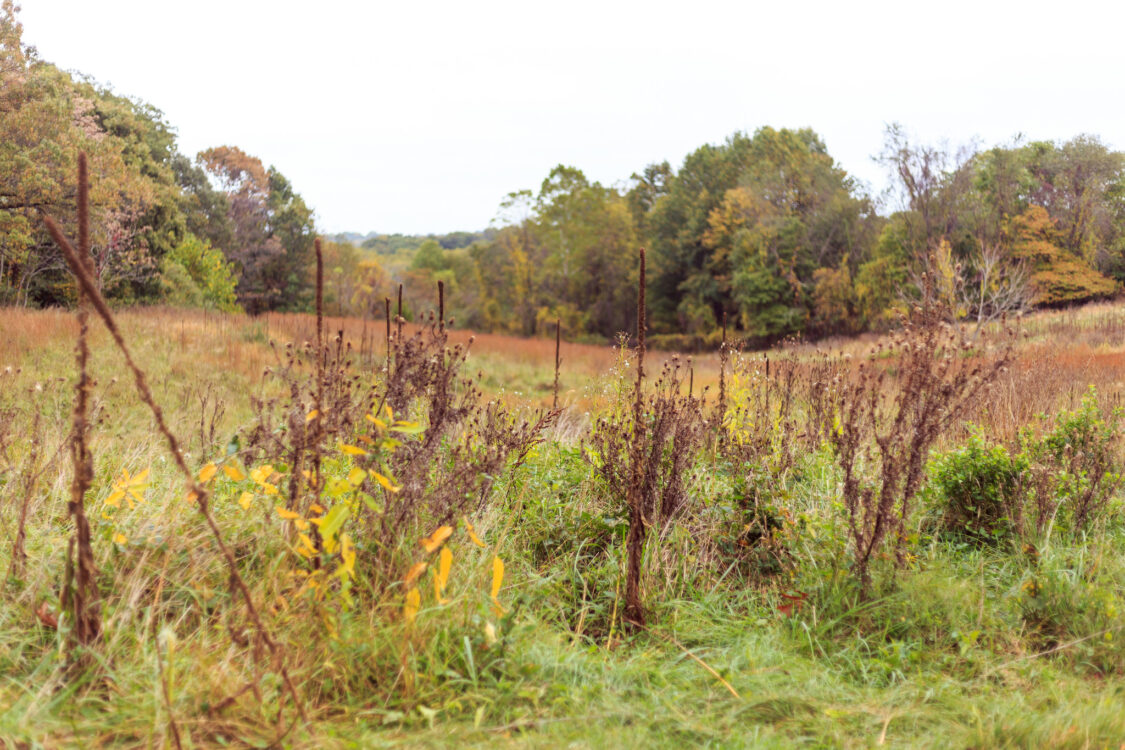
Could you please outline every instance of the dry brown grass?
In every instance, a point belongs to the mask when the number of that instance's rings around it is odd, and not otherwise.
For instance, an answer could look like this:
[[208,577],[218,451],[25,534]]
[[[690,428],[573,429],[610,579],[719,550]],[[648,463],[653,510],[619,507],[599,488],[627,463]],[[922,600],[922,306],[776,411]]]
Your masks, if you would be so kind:
[[[1093,384],[1109,403],[1125,399],[1125,306],[1107,303],[1076,310],[1043,312],[1025,317],[1016,362],[990,400],[972,411],[969,416],[1001,437],[1010,435],[1033,415],[1075,404],[1085,389],[1074,384]],[[258,317],[158,307],[123,309],[117,316],[126,335],[165,342],[171,352],[193,352],[193,358],[173,358],[171,377],[189,377],[198,369],[228,372],[259,385],[265,368],[276,362],[267,341],[299,343],[316,341],[315,314],[269,313]],[[514,368],[540,388],[537,395],[524,391],[521,396],[539,405],[550,405],[556,343],[550,338],[530,338],[448,329],[449,343],[465,345],[473,337],[469,368],[474,359]],[[77,322],[64,310],[0,309],[0,366],[19,367],[37,352],[66,348],[77,334]],[[564,342],[559,346],[562,363],[560,401],[575,411],[591,411],[599,405],[597,397],[585,387],[608,374],[619,358],[613,346]],[[344,341],[373,367],[381,367],[386,348],[383,321],[326,316],[323,323],[329,337],[342,330]],[[824,351],[860,358],[881,340],[877,337],[865,336],[789,347],[788,351],[800,360]],[[694,389],[710,386],[714,395],[719,379],[719,354],[711,353],[692,357]],[[673,353],[652,351],[647,354],[650,366],[659,368],[671,361]],[[91,348],[97,350],[109,343],[104,331],[94,328],[91,332]],[[414,335],[421,327],[406,323],[403,334]],[[485,395],[494,395],[487,385]]]

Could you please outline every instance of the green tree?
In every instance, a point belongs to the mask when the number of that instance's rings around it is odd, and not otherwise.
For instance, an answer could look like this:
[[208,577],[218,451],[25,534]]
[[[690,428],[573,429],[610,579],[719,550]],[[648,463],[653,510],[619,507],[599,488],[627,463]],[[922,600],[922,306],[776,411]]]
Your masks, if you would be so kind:
[[432,272],[440,272],[449,268],[444,249],[435,239],[426,239],[415,252],[410,266],[411,270],[428,270]]
[[[651,246],[652,279],[650,283],[650,312],[653,330],[670,332],[688,329],[701,319],[717,320],[725,310],[734,311],[722,278],[715,278],[715,271],[707,266],[714,249],[704,242],[710,228],[710,215],[723,201],[728,191],[736,187],[750,160],[751,139],[743,133],[735,133],[720,145],[706,144],[687,156],[678,173],[667,181],[661,195],[656,198],[645,224]],[[711,310],[708,317],[702,310]]]
[[580,170],[561,165],[555,167],[542,184],[536,200],[538,234],[545,250],[543,270],[547,277],[540,283],[553,304],[540,306],[539,323],[546,323],[557,318],[571,318],[566,322],[572,331],[577,324],[583,330],[609,337],[633,327],[635,314],[631,303],[634,257],[638,243],[628,203],[617,191],[588,180]]
[[231,312],[240,310],[236,296],[237,275],[233,264],[227,261],[221,250],[211,247],[209,243],[188,233],[178,245],[165,255],[161,263],[161,279],[164,295],[174,304],[203,307]]
[[[736,312],[740,327],[753,337],[765,340],[801,332],[824,334],[850,330],[854,327],[853,290],[840,288],[845,281],[850,288],[854,258],[863,259],[868,252],[875,225],[873,209],[848,175],[834,163],[821,139],[812,131],[761,128],[746,146],[750,157],[736,187],[728,190],[719,206],[712,210],[703,244],[711,251],[701,274],[710,292],[723,300],[722,310]],[[699,283],[690,280],[685,288],[693,292]]]
[[1074,255],[1094,264],[1099,269],[1125,280],[1125,154],[1112,151],[1095,136],[1081,135],[1062,144],[1041,143],[1029,144],[1027,158],[1029,171],[1034,178],[1032,188],[1022,208],[1032,205],[1043,206],[1057,225],[1059,245]]

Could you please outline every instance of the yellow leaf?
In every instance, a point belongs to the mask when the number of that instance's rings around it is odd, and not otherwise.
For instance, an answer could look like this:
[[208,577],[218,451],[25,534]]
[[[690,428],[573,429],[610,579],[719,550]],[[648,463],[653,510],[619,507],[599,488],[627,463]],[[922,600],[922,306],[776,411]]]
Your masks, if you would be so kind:
[[366,414],[366,419],[376,425],[380,429],[386,429],[387,425],[384,421],[370,414]]
[[465,516],[463,520],[469,537],[472,542],[479,547],[484,548],[487,546],[478,536],[475,532],[473,525],[468,520]]
[[226,476],[233,481],[241,481],[247,477],[238,466],[231,464],[225,464],[223,467],[223,471]]
[[426,569],[428,566],[426,562],[418,562],[412,566],[406,575],[403,582],[405,586],[411,586]]
[[376,472],[370,472],[370,476],[383,487],[391,493],[398,492],[401,488],[393,485],[389,478]]
[[492,567],[491,599],[493,603],[495,613],[499,616],[504,612],[503,608],[500,604],[498,597],[502,584],[504,575],[504,565],[502,560],[498,557],[494,557]]
[[452,534],[453,528],[447,525],[442,525],[430,536],[419,541],[420,545],[424,548],[427,553],[431,553],[438,549]]
[[318,504],[314,504],[309,505],[309,510],[313,512],[320,513],[324,513],[325,509]]
[[139,502],[145,502],[142,493],[149,485],[144,482],[151,470],[147,468],[131,477],[127,469],[123,469],[120,477],[113,484],[114,491],[105,502],[114,507],[120,507],[120,499],[127,499],[130,508],[135,507],[134,499]]
[[313,409],[307,414],[306,419],[306,423],[310,422],[318,417],[319,417],[319,410]]
[[349,472],[347,478],[348,482],[354,486],[358,486],[363,482],[367,475],[367,472],[358,467],[353,467]]
[[259,484],[265,483],[272,475],[274,471],[272,465],[265,465],[254,469],[253,469],[250,474],[252,480]]
[[278,488],[274,485],[268,482],[264,482],[260,484],[260,485],[264,493],[270,495],[278,495]]
[[218,470],[217,466],[213,463],[209,463],[201,469],[199,473],[199,481],[204,482],[204,483],[209,481],[214,477]]
[[113,539],[115,543],[120,544],[118,545],[123,545],[127,544],[127,537],[119,532],[115,534]]
[[435,599],[440,604],[446,603],[443,595],[447,585],[452,563],[452,553],[448,547],[443,547],[440,553],[438,568],[434,578],[435,592]]
[[413,624],[420,607],[420,593],[416,587],[407,592],[403,609],[404,618],[409,624]]
[[491,588],[491,597],[495,599],[498,595],[502,586],[504,575],[504,564],[500,557],[494,557],[492,565],[493,574]]
[[341,442],[338,445],[340,451],[346,455],[361,456],[368,455],[366,451],[359,447],[346,444]]
[[254,495],[250,492],[243,492],[238,500],[239,504],[244,510],[248,510],[254,499]]
[[189,490],[185,498],[186,501],[190,503],[194,503],[200,498],[199,493],[194,490]]
[[453,558],[451,550],[447,547],[443,548],[439,556],[439,575],[442,582],[442,587],[444,588],[448,579],[450,572]]
[[309,550],[315,552],[315,547],[310,537],[303,533],[299,533],[298,537],[303,546]]
[[393,412],[389,404],[384,404],[384,409],[387,416],[388,420],[393,421],[394,417]]
[[300,514],[280,506],[276,506],[276,511],[281,518],[285,520],[294,520],[300,518]]
[[337,569],[336,574],[342,577],[354,576],[354,567],[356,556],[354,545],[352,543],[349,535],[345,534],[341,536],[341,548],[340,553],[342,561]]

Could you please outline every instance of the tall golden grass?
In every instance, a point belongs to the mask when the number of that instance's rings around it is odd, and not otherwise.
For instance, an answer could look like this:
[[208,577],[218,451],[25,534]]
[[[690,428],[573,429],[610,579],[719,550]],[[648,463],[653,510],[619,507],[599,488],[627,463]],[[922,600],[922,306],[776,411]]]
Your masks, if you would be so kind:
[[[1047,311],[1027,316],[1022,324],[1023,334],[1012,369],[986,407],[971,416],[1003,437],[1011,434],[1032,416],[1078,402],[1084,390],[1074,383],[1091,384],[1110,403],[1125,402],[1125,305],[1105,303],[1077,310]],[[264,369],[277,360],[268,343],[316,343],[316,316],[309,313],[269,313],[255,317],[243,314],[156,307],[133,307],[116,313],[124,333],[164,342],[170,351],[193,351],[193,362],[175,361],[172,376],[189,375],[191,367],[237,374],[252,383],[260,383]],[[61,309],[0,308],[0,367],[17,367],[34,359],[37,353],[68,348],[79,332],[76,319]],[[556,342],[549,338],[524,338],[500,334],[448,329],[449,343],[466,345],[472,336],[471,357],[494,364],[507,364],[531,372],[541,387],[539,403],[550,405]],[[588,410],[596,404],[585,394],[565,396],[569,386],[592,383],[608,374],[619,359],[614,346],[568,342],[560,341],[562,404]],[[341,331],[346,345],[366,354],[370,367],[381,367],[386,359],[384,321],[324,316],[324,328],[329,336]],[[880,340],[874,336],[791,346],[791,353],[802,359],[823,351],[859,358]],[[720,354],[710,353],[692,357],[694,388],[717,387],[720,374]],[[646,354],[650,367],[660,368],[675,355],[652,350]],[[94,326],[89,333],[91,349],[99,349],[109,342],[104,331]],[[410,336],[422,327],[406,322],[403,335]],[[746,357],[774,356],[770,353],[745,352]]]

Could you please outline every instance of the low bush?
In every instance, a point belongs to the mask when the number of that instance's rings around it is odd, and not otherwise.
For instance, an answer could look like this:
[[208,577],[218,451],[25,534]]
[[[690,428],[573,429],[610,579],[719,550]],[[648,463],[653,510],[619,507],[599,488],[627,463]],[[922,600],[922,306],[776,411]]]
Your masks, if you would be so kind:
[[942,519],[940,524],[946,533],[965,536],[979,543],[993,543],[1016,536],[1028,541],[1042,540],[1058,529],[1070,535],[1081,535],[1106,517],[1111,498],[1123,483],[1119,450],[1121,409],[1105,410],[1100,406],[1096,390],[1088,391],[1076,410],[1059,412],[1046,430],[1031,425],[1022,431],[1016,444],[1010,447],[990,443],[975,429],[966,443],[931,460],[928,493]]
[[931,489],[942,498],[942,528],[947,533],[966,536],[981,543],[994,543],[1011,535],[1024,491],[1024,478],[1029,468],[1029,461],[1023,453],[1012,455],[1003,445],[990,445],[979,431],[974,430],[964,445],[940,455],[933,460],[931,468]]

